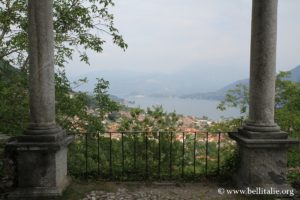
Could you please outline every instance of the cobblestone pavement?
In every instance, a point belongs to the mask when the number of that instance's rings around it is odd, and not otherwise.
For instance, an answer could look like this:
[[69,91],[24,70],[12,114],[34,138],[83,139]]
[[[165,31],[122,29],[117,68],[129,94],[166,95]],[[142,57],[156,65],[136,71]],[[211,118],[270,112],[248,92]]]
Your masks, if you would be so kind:
[[277,198],[269,196],[261,197],[263,196],[247,196],[218,194],[218,190],[219,186],[215,183],[187,183],[165,184],[158,183],[158,184],[153,183],[149,184],[139,183],[132,184],[126,183],[110,183],[110,189],[114,187],[114,189],[110,191],[108,190],[96,190],[88,192],[85,197],[80,200],[222,200],[255,200],[259,199],[272,200],[285,200],[289,199],[294,200],[300,200],[300,198],[295,196],[287,198]]
[[132,187],[120,186],[115,192],[99,191],[93,191],[89,192],[83,200],[116,200],[114,199],[123,200],[181,200],[215,199],[220,199],[221,195],[218,195],[216,186],[207,186],[203,185],[199,186],[199,184],[183,184],[179,185],[156,185],[130,186]]

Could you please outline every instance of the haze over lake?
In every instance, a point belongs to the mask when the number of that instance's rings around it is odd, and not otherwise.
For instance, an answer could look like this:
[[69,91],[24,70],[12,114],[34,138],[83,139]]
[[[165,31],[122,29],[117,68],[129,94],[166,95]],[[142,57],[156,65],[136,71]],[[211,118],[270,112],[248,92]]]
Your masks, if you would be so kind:
[[158,105],[162,105],[165,110],[169,112],[176,111],[177,114],[189,115],[194,116],[200,117],[205,116],[212,120],[219,120],[223,117],[236,117],[240,116],[238,109],[234,108],[229,109],[224,111],[217,110],[217,106],[219,103],[219,101],[212,100],[192,99],[187,99],[162,97],[158,98],[152,97],[145,97],[141,98],[131,97],[126,99],[136,103],[128,105],[131,107],[139,107],[145,109],[152,106]]

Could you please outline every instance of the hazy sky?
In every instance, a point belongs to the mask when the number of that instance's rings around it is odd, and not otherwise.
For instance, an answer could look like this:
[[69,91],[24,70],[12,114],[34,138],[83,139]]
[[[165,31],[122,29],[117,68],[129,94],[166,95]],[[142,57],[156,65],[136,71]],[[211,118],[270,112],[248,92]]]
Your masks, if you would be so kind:
[[[87,66],[76,59],[69,63],[66,69],[69,75],[76,76],[90,72],[109,69],[148,72],[170,72],[186,70],[194,70],[196,74],[202,71],[221,74],[225,80],[247,78],[249,73],[250,47],[251,0],[134,0],[114,0],[116,5],[111,10],[115,15],[115,24],[130,47],[124,52],[113,44],[110,40],[106,43],[102,54],[90,53],[91,61],[91,66]],[[300,64],[300,0],[279,0],[278,17],[277,71],[282,70],[288,70]]]

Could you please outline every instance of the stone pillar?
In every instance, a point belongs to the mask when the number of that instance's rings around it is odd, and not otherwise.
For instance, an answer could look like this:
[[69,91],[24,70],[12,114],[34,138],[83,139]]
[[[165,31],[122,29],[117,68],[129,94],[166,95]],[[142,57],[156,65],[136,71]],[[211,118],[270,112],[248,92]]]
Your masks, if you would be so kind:
[[53,127],[55,124],[55,97],[54,74],[54,45],[53,20],[53,5],[51,0],[46,0],[38,1],[32,0],[28,2],[28,12],[29,28],[28,32],[29,40],[29,60],[30,64],[29,73],[30,101],[31,127],[35,128],[40,127],[42,129],[46,129],[43,127]]
[[[246,126],[244,128],[246,129],[249,137],[254,138],[260,137],[261,138],[272,138],[277,137],[286,138],[286,134],[281,132],[279,127],[275,124],[274,119],[275,86],[276,76],[276,52],[277,30],[277,0],[257,1],[253,0],[252,22],[251,45],[250,77],[250,88],[249,111],[249,119]],[[264,132],[264,134],[254,134],[257,132]]]
[[67,136],[63,130],[55,122],[55,94],[54,71],[54,43],[53,20],[53,0],[28,0],[28,13],[29,27],[28,31],[29,41],[29,70],[30,114],[30,124],[22,136],[17,137],[14,141],[8,143],[7,147],[12,149],[16,152],[17,176],[18,182],[17,189],[10,195],[13,197],[30,197],[28,198],[47,196],[59,196],[68,183],[67,178],[67,146],[74,139],[70,136]]
[[278,189],[287,188],[286,180],[287,166],[287,149],[292,145],[297,144],[297,141],[288,139],[287,133],[281,131],[274,121],[275,91],[276,69],[276,51],[277,29],[277,0],[253,0],[252,17],[251,50],[250,73],[250,91],[249,114],[249,119],[244,127],[240,129],[238,133],[231,133],[230,136],[238,143],[240,159],[240,166],[234,177],[239,187],[261,187],[268,188],[272,187]]

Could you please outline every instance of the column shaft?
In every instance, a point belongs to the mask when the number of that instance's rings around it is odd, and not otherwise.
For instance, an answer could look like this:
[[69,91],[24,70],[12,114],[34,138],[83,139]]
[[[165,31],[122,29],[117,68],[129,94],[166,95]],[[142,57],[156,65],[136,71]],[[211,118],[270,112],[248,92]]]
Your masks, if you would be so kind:
[[274,122],[275,89],[276,73],[276,53],[277,31],[277,10],[278,0],[253,0],[252,17],[251,51],[250,72],[250,91],[249,114],[249,120],[245,128],[254,127],[264,127],[271,131],[278,130],[280,129]]
[[53,21],[53,0],[29,0],[28,5],[29,31],[28,29],[29,41],[29,64],[30,62],[29,71],[30,100],[31,127],[39,128],[43,128],[55,125],[55,96],[54,73],[54,44]]
[[236,133],[229,133],[230,137],[236,141],[238,145],[239,159],[239,166],[234,175],[235,180],[237,185],[242,188],[250,187],[261,187],[265,189],[277,189],[279,190],[291,188],[286,181],[287,165],[287,152],[288,148],[299,143],[295,140],[289,139],[287,133],[281,131],[274,121],[274,100],[275,96],[276,64],[276,43],[277,21],[277,0],[253,0],[252,21],[250,81],[250,95],[249,120],[245,126]]

